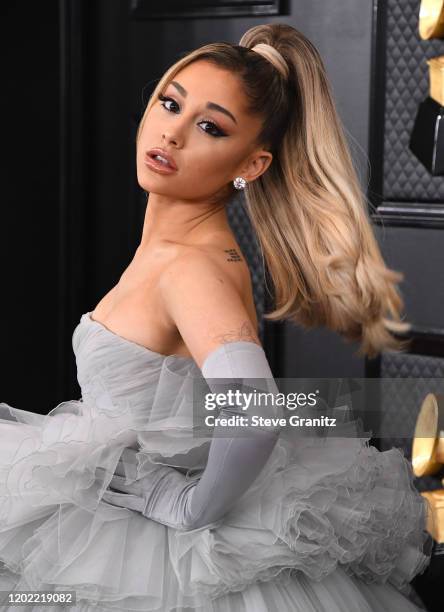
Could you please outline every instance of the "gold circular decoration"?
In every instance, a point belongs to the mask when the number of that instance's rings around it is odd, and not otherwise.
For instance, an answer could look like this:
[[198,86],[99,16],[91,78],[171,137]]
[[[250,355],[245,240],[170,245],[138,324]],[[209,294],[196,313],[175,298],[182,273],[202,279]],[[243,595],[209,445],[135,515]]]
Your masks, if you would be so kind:
[[422,476],[437,473],[444,463],[444,395],[429,393],[423,401],[417,418],[412,448],[412,463],[413,471],[416,476]]
[[419,18],[419,33],[421,38],[425,40],[433,38],[440,38],[444,37],[444,0],[422,0],[420,5]]

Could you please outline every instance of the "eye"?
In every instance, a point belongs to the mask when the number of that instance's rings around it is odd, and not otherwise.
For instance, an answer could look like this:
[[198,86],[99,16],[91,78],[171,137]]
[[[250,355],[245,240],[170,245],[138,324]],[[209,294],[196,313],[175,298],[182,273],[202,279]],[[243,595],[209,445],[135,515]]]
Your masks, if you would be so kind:
[[178,106],[176,102],[172,98],[166,97],[161,94],[158,95],[159,101],[160,99],[162,103],[161,106],[162,106],[167,110],[170,112],[174,112],[175,111],[171,111],[165,104],[165,102],[172,102]]
[[[206,124],[212,126],[209,130],[203,129],[204,132],[214,137],[224,137],[228,135],[222,131],[214,122],[206,119],[205,119],[198,124]],[[161,106],[162,106],[169,112],[176,112],[166,105],[167,103],[171,102],[179,108],[179,106],[175,100],[169,97],[159,94],[158,99],[162,102]]]
[[207,120],[203,120],[200,124],[204,123],[209,125],[212,126],[211,131],[209,130],[204,129],[203,131],[204,131],[209,134],[216,137],[222,137],[226,136],[226,134],[220,130],[214,122]]

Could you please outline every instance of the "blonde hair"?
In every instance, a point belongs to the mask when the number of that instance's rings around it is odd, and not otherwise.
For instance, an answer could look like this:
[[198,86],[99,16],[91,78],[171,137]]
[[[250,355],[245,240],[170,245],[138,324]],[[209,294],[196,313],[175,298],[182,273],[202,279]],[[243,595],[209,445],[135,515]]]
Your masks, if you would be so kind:
[[[287,24],[267,24],[253,27],[244,34],[237,46],[222,41],[206,45],[187,54],[166,71],[151,96],[137,131],[137,140],[146,117],[160,93],[181,69],[195,61],[204,59],[237,74],[243,85],[250,111],[265,118],[256,143],[272,152],[273,158],[268,170],[245,187],[246,207],[274,287],[275,310],[263,316],[271,320],[287,319],[309,328],[324,326],[339,333],[346,341],[360,341],[358,354],[373,357],[383,350],[403,351],[408,342],[395,338],[390,332],[403,333],[412,327],[400,317],[404,304],[397,285],[404,277],[402,273],[389,269],[384,263],[368,214],[367,202],[353,164],[342,124],[335,107],[325,68],[318,51],[302,33]],[[288,73],[278,69],[264,54],[251,49],[260,44],[258,51],[269,45],[278,51],[287,64]]]

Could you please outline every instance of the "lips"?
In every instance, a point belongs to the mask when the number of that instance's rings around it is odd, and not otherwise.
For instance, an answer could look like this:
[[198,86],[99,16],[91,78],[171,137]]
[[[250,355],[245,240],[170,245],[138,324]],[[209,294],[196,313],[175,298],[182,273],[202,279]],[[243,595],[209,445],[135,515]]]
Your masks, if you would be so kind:
[[169,153],[164,150],[160,148],[155,148],[146,152],[146,156],[151,159],[154,159],[158,155],[165,159],[169,163],[164,164],[166,168],[170,168],[177,171],[177,167],[173,157]]

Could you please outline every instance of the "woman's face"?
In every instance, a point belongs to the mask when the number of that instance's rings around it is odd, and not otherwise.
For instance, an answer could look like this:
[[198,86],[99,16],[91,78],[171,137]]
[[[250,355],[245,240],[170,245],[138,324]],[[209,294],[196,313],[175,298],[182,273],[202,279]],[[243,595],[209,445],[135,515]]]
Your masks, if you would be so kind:
[[[254,142],[262,126],[262,119],[246,111],[246,99],[237,76],[204,60],[198,60],[182,69],[160,94],[165,97],[156,101],[145,119],[137,147],[137,175],[140,186],[146,191],[182,200],[209,201],[226,190],[228,184],[237,176],[242,176],[249,182],[264,172],[271,161],[271,154],[256,146]],[[147,152],[155,148],[161,148],[173,158],[177,170],[170,174],[160,174],[146,164]]]

